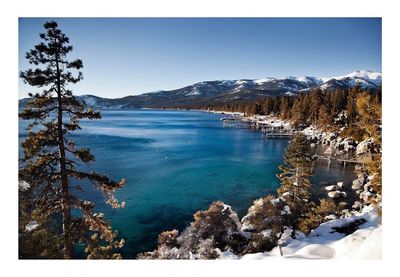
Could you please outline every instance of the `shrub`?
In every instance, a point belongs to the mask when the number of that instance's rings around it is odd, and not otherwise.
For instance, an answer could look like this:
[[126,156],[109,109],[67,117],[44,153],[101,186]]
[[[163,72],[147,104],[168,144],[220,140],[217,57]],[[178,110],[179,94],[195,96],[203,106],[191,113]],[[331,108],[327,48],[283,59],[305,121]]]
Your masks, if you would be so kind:
[[301,231],[305,234],[307,234],[312,230],[319,226],[320,224],[324,222],[329,221],[326,217],[333,214],[334,215],[339,215],[339,209],[335,203],[330,199],[323,198],[323,199],[318,200],[320,201],[319,205],[313,208],[308,212],[307,212],[305,216],[301,221],[299,227]]

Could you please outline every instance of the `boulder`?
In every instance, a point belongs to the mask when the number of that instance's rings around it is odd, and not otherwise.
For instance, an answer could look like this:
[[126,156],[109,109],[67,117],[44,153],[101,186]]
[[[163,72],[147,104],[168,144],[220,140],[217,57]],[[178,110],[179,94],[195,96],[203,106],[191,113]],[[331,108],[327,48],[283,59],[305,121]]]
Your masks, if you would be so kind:
[[286,192],[282,194],[281,199],[282,197],[284,201],[285,199],[285,198],[290,196],[292,194],[290,192]]
[[330,186],[326,186],[325,189],[327,191],[333,191],[338,189],[339,188],[335,185],[328,185]]
[[328,191],[328,196],[331,198],[336,198],[340,196],[340,191],[330,191],[329,193]]
[[343,191],[341,191],[340,194],[341,197],[346,198],[347,197],[347,193]]
[[332,149],[333,148],[329,147],[325,150],[324,155],[331,155],[332,153]]
[[355,201],[353,205],[352,206],[353,209],[357,210],[361,210],[363,206],[361,202],[359,201]]
[[324,217],[326,218],[323,219],[328,220],[333,220],[337,219],[337,216],[333,214],[329,215]]
[[352,184],[352,189],[355,190],[360,190],[363,186],[363,182],[362,178],[360,178],[355,180],[354,180]]
[[370,150],[371,143],[372,143],[370,139],[362,141],[357,145],[356,149],[356,153],[357,155],[361,155],[369,152]]
[[361,191],[362,192],[364,191],[360,189],[361,190],[357,190],[356,193],[358,195],[360,195]]
[[369,191],[372,186],[373,185],[369,182],[367,183],[363,186],[364,190],[365,191]]
[[369,199],[372,194],[368,191],[364,191],[360,193],[359,198],[365,203],[369,203]]
[[20,192],[21,191],[26,191],[30,188],[30,184],[25,181],[22,180],[18,182],[20,183],[18,184]]
[[36,221],[31,221],[25,226],[25,230],[29,232],[35,230],[39,227],[39,223]]
[[340,189],[342,189],[344,184],[344,182],[337,182],[337,187]]

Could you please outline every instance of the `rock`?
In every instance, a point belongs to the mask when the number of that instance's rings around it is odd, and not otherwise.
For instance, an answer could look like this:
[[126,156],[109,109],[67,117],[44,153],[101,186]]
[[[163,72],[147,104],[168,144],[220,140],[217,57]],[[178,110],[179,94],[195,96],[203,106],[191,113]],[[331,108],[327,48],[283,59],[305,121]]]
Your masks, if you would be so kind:
[[328,220],[333,220],[337,219],[337,216],[333,214],[329,215],[324,217],[326,218],[323,219]]
[[347,197],[347,193],[343,191],[341,191],[340,194],[341,197],[346,198]]
[[344,182],[337,182],[337,187],[340,189],[342,189],[344,184]]
[[281,199],[282,197],[284,201],[285,199],[285,198],[290,196],[292,194],[290,192],[286,192],[282,194]]
[[369,191],[370,187],[372,187],[372,184],[370,182],[366,183],[363,187],[365,192],[366,191]]
[[25,226],[25,230],[29,232],[34,230],[38,228],[39,227],[39,223],[36,221],[31,221]]
[[368,191],[364,191],[360,193],[359,198],[365,203],[369,203],[369,199],[372,194]]
[[337,190],[337,186],[335,185],[329,185],[331,186],[327,186],[326,185],[325,190],[330,191]]
[[340,191],[330,191],[329,193],[328,191],[328,196],[331,198],[336,198],[340,196]]
[[357,201],[356,200],[352,206],[352,208],[357,210],[361,210],[363,206],[361,202]]
[[361,189],[363,185],[363,181],[362,178],[361,178],[354,180],[352,184],[352,189],[355,190],[359,190]]
[[341,212],[343,216],[343,218],[348,217],[352,215],[349,209],[343,209]]
[[348,203],[344,201],[342,201],[338,203],[339,208],[343,208],[342,209],[347,206],[348,206]]
[[20,191],[26,191],[30,188],[30,184],[25,181],[22,180],[21,182],[20,180],[18,186]]
[[325,150],[324,155],[331,155],[332,153],[332,149],[333,148],[329,147]]
[[363,190],[357,190],[356,193],[358,195],[360,195],[361,192],[363,192]]
[[316,147],[316,143],[312,143],[311,142],[310,147],[315,148]]
[[369,152],[370,150],[371,143],[372,143],[370,139],[362,141],[357,145],[356,149],[356,153],[357,155],[361,155]]

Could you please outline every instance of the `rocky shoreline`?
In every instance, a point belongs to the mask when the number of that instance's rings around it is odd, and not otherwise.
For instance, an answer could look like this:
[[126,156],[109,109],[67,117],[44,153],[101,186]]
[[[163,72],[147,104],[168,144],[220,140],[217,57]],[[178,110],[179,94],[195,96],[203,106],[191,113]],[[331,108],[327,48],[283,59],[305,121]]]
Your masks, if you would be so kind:
[[[320,155],[329,158],[345,158],[351,160],[356,163],[355,170],[358,177],[351,183],[351,190],[355,192],[357,196],[357,200],[353,203],[345,206],[351,207],[351,209],[342,209],[342,217],[349,216],[355,212],[361,211],[365,205],[369,205],[371,197],[376,198],[382,197],[374,193],[371,181],[372,177],[369,176],[364,166],[370,159],[370,151],[373,140],[369,139],[361,141],[357,141],[352,138],[344,137],[339,136],[339,132],[325,132],[313,126],[309,126],[301,130],[294,128],[290,122],[285,120],[280,119],[275,116],[256,115],[246,116],[244,113],[219,111],[210,110],[205,112],[228,115],[220,120],[230,120],[243,123],[250,128],[258,130],[265,133],[268,130],[272,130],[278,133],[290,133],[301,132],[306,135],[310,143],[311,148],[317,147],[317,145],[324,146],[324,151]],[[329,198],[337,200],[348,198],[348,194],[345,190],[343,181],[339,181],[335,184],[331,184],[324,187]]]

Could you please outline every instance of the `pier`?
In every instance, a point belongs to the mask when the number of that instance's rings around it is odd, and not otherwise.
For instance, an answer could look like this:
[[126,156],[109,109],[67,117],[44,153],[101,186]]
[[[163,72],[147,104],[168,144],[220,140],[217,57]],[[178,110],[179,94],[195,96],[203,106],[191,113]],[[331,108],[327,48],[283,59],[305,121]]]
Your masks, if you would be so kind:
[[323,159],[328,161],[328,166],[330,165],[331,161],[336,161],[342,164],[344,168],[345,166],[346,168],[346,164],[359,164],[364,166],[367,161],[368,161],[369,157],[363,157],[363,159],[350,159],[340,158],[329,156],[320,155],[314,154],[313,157],[313,159]]
[[271,131],[273,132],[265,131],[263,133],[266,138],[290,138],[296,133],[286,130],[282,132]]
[[222,120],[223,126],[236,128],[243,129],[253,129],[260,130],[266,138],[291,138],[296,132],[288,129],[284,129],[281,127],[277,127],[275,126],[273,127],[264,123],[254,122],[250,120],[243,120],[242,118],[234,117],[224,117],[220,119]]

